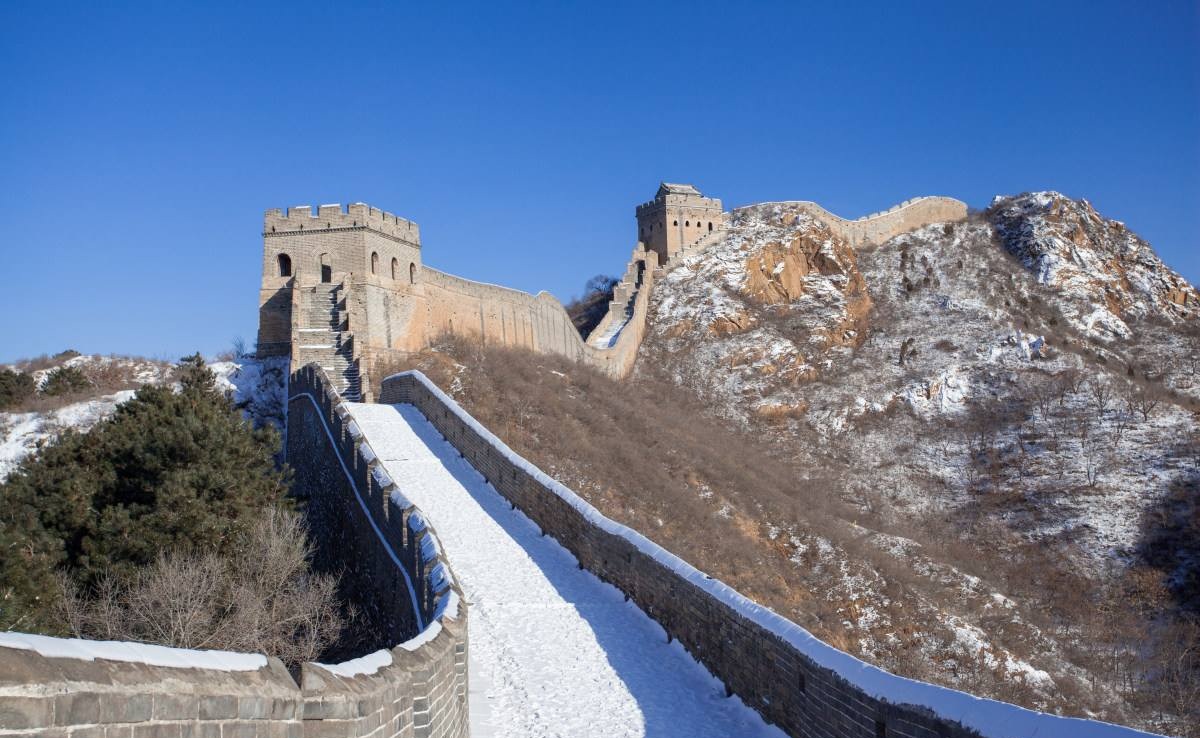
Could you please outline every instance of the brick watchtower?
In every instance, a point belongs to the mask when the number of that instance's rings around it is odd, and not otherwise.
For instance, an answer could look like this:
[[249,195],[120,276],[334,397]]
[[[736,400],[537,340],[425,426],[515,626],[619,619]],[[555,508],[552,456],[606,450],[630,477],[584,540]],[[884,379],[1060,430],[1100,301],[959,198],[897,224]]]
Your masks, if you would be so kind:
[[663,182],[660,186],[654,199],[637,207],[638,239],[647,249],[658,252],[660,263],[665,264],[680,252],[709,234],[723,228],[725,221],[721,200],[706,197],[694,186],[687,184],[673,184]]

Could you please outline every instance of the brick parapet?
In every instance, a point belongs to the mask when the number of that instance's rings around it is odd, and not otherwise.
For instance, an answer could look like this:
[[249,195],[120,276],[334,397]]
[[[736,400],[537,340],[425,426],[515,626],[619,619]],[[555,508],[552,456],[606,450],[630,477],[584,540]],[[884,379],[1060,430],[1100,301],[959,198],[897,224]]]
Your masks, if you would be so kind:
[[[0,647],[0,734],[100,738],[108,736],[146,736],[176,738],[187,736],[277,736],[281,738],[304,738],[302,693],[278,659],[264,659],[266,665],[254,670],[228,670],[205,668],[181,668],[100,658],[50,657],[31,649]],[[43,639],[66,651],[72,644],[66,639]]]
[[327,231],[351,229],[371,230],[391,238],[416,246],[420,245],[419,226],[414,222],[363,203],[354,203],[343,209],[341,204],[320,205],[314,215],[311,206],[306,205],[285,209],[267,209],[264,214],[263,236],[269,237],[295,233],[303,231]]
[[384,379],[379,402],[413,404],[493,487],[577,558],[581,566],[619,589],[658,623],[743,702],[791,736],[810,738],[870,738],[889,735],[916,738],[963,738],[980,735],[1008,738],[1071,738],[1084,735],[1126,738],[1151,734],[1104,723],[1055,716],[888,674],[822,642],[796,624],[756,604],[625,526],[607,519],[585,501],[519,457],[419,372],[407,372]]

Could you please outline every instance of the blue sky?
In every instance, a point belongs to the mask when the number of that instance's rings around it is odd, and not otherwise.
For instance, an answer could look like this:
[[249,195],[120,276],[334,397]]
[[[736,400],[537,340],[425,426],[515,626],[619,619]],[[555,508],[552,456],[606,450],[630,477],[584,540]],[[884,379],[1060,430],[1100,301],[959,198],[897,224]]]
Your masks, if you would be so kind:
[[982,208],[994,194],[1053,188],[1092,201],[1104,215],[1126,221],[1193,283],[1200,281],[1200,22],[1195,2],[1007,2],[839,3],[771,3],[309,4],[60,4],[7,2],[0,6],[0,169],[1,361],[65,348],[171,357],[196,350],[211,354],[255,336],[263,209],[362,200],[420,223],[426,263],[464,276],[569,298],[595,273],[618,273],[635,241],[633,207],[652,196],[659,180],[692,182],[732,206],[770,199],[811,199],[851,218],[920,194],[949,194]]

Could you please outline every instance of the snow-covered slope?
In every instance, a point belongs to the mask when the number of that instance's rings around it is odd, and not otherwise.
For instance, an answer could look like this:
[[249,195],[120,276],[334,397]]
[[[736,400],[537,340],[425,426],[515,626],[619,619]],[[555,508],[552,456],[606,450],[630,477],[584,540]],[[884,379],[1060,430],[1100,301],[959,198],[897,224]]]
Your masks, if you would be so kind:
[[992,220],[1007,249],[1035,274],[1039,282],[1053,287],[1072,326],[1103,341],[1132,338],[1133,333],[1127,321],[1157,317],[1173,323],[1195,316],[1200,307],[1200,294],[1177,273],[1165,266],[1149,245],[1120,222],[1103,218],[1086,200],[1074,201],[1057,192],[1044,192],[1015,197],[996,197],[991,206]]
[[[0,412],[0,481],[6,478],[26,456],[36,451],[38,445],[66,429],[85,431],[111,414],[119,404],[134,396],[137,386],[144,384],[162,384],[172,381],[174,366],[168,362],[130,357],[116,357],[96,355],[79,355],[30,372],[38,388],[44,385],[48,374],[60,366],[75,368],[83,372],[97,386],[115,385],[132,387],[114,392],[95,391],[94,396],[83,393],[83,399],[60,406],[21,412]],[[287,371],[287,360],[270,359],[261,361],[246,357],[233,361],[213,362],[210,366],[217,378],[218,385],[256,425],[271,424],[282,430]]]

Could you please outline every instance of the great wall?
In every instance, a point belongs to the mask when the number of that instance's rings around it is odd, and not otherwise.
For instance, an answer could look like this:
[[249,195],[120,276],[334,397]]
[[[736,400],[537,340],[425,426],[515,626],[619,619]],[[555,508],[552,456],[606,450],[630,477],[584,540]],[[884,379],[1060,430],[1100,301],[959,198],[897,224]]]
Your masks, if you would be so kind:
[[[293,494],[304,501],[322,564],[341,568],[376,650],[340,664],[303,664],[296,679],[276,660],[257,654],[233,654],[0,633],[0,735],[96,738],[295,738],[471,736],[481,674],[473,674],[472,611],[454,564],[489,554],[485,542],[456,535],[449,551],[434,527],[454,525],[453,515],[431,518],[412,499],[424,499],[410,467],[442,469],[447,480],[497,501],[550,548],[562,547],[592,594],[571,607],[584,621],[621,610],[611,622],[632,623],[628,611],[657,625],[612,634],[636,653],[655,654],[654,637],[694,659],[724,689],[724,700],[743,705],[788,736],[866,738],[1144,736],[1149,734],[1116,725],[1051,715],[892,675],[825,644],[800,627],[699,571],[637,532],[608,519],[581,498],[520,457],[418,372],[382,378],[376,398],[367,374],[375,359],[424,347],[445,332],[571,357],[619,377],[629,373],[646,326],[647,301],[655,281],[680,253],[699,251],[719,238],[729,219],[719,204],[687,185],[662,185],[655,200],[638,208],[639,240],[605,318],[586,341],[579,337],[561,305],[545,292],[536,296],[454,277],[422,265],[417,225],[362,204],[266,212],[259,342],[263,354],[291,357],[285,452],[294,474]],[[812,214],[861,247],[923,225],[965,217],[965,204],[946,198],[921,198],[864,219],[845,221],[810,203]],[[450,450],[416,460],[396,439],[403,436]],[[552,554],[525,542],[531,561],[545,568]],[[557,673],[548,673],[536,687],[553,695]],[[646,734],[674,735],[662,725]]]

